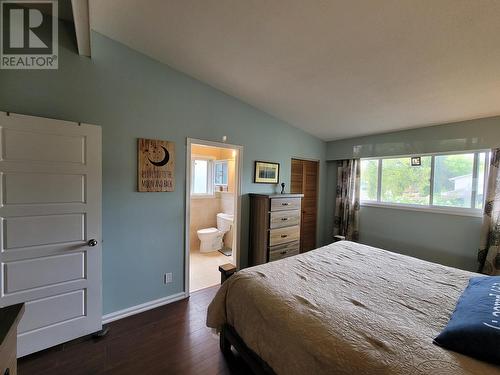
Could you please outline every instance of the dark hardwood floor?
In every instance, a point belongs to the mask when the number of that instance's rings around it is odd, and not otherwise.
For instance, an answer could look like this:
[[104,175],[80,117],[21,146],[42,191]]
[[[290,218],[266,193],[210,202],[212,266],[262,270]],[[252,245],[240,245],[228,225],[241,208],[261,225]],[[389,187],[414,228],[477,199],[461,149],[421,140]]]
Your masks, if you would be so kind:
[[63,375],[160,374],[164,375],[171,374],[252,374],[236,353],[226,358],[219,350],[218,337],[205,324],[207,307],[219,287],[212,287],[192,294],[190,298],[123,319],[109,324],[110,332],[100,340],[86,337],[19,359],[19,375]]

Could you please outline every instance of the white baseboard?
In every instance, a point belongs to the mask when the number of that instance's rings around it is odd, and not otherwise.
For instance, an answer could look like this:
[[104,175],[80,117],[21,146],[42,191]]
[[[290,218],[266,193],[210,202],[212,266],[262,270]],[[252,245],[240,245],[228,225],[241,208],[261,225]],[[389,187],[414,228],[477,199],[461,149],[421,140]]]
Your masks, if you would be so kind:
[[102,316],[102,324],[105,324],[133,315],[168,304],[188,297],[188,294],[182,292],[166,297],[151,301],[124,309],[107,314]]

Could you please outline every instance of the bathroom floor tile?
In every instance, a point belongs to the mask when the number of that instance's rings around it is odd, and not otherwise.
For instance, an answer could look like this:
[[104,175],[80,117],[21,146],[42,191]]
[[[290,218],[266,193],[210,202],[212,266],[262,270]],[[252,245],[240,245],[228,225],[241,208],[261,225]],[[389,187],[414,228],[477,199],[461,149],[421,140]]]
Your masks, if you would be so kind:
[[220,284],[220,273],[218,270],[219,265],[227,263],[233,263],[233,257],[226,256],[217,251],[206,253],[201,253],[197,250],[191,250],[190,255],[190,292]]

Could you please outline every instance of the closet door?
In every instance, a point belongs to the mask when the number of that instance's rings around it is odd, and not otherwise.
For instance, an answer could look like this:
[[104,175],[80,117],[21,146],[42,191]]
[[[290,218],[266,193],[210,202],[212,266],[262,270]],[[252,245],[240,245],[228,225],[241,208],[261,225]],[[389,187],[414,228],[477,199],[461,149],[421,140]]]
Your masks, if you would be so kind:
[[102,318],[101,301],[101,127],[28,116],[0,113],[0,195],[0,264],[0,307],[25,302],[25,313],[18,328],[18,355],[23,356],[99,330]]
[[319,177],[319,162],[310,160],[292,159],[291,164],[291,193],[301,193],[305,195],[302,201],[301,224],[301,252],[305,252],[316,248],[317,217],[317,213]]

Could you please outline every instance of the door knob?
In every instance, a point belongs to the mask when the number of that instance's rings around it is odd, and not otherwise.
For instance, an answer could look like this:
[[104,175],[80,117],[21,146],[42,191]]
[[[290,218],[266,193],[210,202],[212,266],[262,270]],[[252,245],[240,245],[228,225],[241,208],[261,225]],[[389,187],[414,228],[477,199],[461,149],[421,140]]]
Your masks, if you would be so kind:
[[88,244],[89,247],[93,247],[97,245],[98,243],[96,239],[92,239],[90,240],[89,240],[87,244]]

